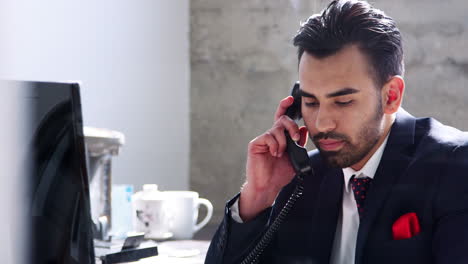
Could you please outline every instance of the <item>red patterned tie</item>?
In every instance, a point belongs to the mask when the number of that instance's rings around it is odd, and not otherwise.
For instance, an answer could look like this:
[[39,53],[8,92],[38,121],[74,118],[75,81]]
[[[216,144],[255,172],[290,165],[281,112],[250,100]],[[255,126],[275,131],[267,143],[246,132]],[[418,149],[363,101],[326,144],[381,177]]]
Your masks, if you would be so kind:
[[364,214],[364,208],[366,195],[372,181],[372,179],[368,177],[359,178],[355,178],[355,175],[353,175],[350,181],[354,195],[356,203],[360,218],[362,218]]

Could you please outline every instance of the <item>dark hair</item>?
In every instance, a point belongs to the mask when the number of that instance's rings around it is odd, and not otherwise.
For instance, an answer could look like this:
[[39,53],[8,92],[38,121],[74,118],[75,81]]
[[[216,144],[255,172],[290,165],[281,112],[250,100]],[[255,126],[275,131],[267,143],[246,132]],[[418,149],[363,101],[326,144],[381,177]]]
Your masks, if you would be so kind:
[[323,58],[332,55],[336,53],[345,46],[351,44],[357,44],[360,49],[369,59],[372,77],[377,86],[381,87],[391,76],[404,74],[404,70],[402,40],[399,30],[396,26],[395,21],[380,10],[374,8],[368,3],[364,1],[348,0],[334,0],[321,13],[311,16],[306,22],[301,24],[301,26],[293,40],[294,46],[298,46],[298,56],[299,62],[305,50],[309,54],[319,58]]

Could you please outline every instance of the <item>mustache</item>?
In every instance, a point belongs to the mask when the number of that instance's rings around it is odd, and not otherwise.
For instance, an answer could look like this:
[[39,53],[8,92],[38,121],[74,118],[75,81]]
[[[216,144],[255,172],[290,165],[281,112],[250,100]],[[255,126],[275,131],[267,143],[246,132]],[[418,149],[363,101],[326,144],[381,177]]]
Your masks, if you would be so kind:
[[347,136],[345,135],[333,132],[323,133],[325,132],[320,132],[312,137],[312,140],[315,142],[322,139],[333,139],[338,140],[349,141]]

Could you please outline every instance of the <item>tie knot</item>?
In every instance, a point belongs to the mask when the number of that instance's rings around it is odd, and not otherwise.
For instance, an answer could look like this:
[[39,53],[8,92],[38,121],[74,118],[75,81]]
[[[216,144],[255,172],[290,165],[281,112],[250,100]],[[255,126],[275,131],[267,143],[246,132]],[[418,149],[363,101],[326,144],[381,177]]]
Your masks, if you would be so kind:
[[356,178],[354,174],[352,178],[351,178],[350,182],[355,199],[360,218],[362,218],[364,211],[365,200],[367,195],[367,192],[369,188],[372,181],[372,179],[368,177]]
[[357,178],[356,175],[353,175],[350,180],[350,182],[352,186],[356,185],[361,186],[363,184],[367,185],[373,180],[369,177],[363,177]]

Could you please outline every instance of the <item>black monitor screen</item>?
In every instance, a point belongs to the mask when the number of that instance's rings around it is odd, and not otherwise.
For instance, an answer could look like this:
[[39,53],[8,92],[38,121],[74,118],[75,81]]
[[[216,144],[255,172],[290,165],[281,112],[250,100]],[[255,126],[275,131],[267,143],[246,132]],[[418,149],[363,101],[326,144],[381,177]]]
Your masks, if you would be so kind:
[[23,153],[26,179],[29,184],[27,192],[29,227],[29,257],[32,263],[43,264],[94,263],[94,255],[90,212],[89,187],[87,174],[79,87],[78,83],[58,83],[9,81],[1,84],[16,90],[22,105],[23,117],[28,120],[24,124],[24,149]]

